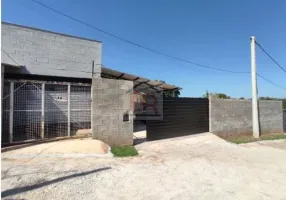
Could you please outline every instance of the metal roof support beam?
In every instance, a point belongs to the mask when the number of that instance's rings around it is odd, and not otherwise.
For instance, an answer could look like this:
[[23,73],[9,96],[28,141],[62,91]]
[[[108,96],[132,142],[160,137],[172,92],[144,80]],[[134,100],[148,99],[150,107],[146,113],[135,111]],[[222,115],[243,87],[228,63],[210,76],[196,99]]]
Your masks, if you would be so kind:
[[118,79],[122,78],[125,74],[126,73],[121,73],[121,75],[116,78]]
[[133,89],[134,89],[143,84],[147,84],[150,80],[146,80],[148,81],[138,83],[138,84],[133,87]]
[[159,92],[163,91],[156,88],[155,87],[157,86],[153,86],[147,83],[146,85],[147,85],[152,89],[159,93]]
[[[152,85],[153,87],[157,87],[164,90],[172,89],[177,88],[176,86],[165,83],[161,84],[163,83],[160,81],[152,81],[149,79],[138,76],[133,75],[131,74],[125,73],[107,68],[102,66],[101,73],[101,77],[106,78],[118,79],[122,79],[132,81],[134,81],[134,88],[135,88],[144,83],[150,83],[147,85]],[[144,82],[147,80],[148,80],[148,82]],[[123,75],[124,73],[124,77]],[[139,85],[136,85],[137,84]]]
[[156,87],[158,87],[165,84],[163,83],[153,86]]
[[141,82],[133,87],[133,89],[134,89],[139,86],[143,84],[148,86],[150,88],[154,90],[159,93],[164,89],[161,90],[156,88],[152,85],[148,84],[149,81],[145,81],[147,82]]

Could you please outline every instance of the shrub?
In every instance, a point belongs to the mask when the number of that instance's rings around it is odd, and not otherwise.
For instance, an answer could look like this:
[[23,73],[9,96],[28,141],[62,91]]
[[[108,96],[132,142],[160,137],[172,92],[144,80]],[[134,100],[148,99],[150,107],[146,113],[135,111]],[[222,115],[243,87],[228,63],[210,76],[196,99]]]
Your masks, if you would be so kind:
[[113,146],[115,147],[111,147],[111,151],[114,155],[116,157],[125,157],[134,156],[138,155],[138,153],[136,149],[135,150],[134,146]]

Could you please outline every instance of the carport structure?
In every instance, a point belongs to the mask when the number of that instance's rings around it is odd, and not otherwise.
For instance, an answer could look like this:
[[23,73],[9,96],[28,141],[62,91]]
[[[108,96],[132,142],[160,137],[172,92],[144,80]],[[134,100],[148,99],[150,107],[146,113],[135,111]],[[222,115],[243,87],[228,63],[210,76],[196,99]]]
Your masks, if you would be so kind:
[[[91,83],[91,79],[76,79],[53,77],[48,77],[29,75],[5,74],[5,80],[2,78],[3,97],[3,105],[2,120],[3,124],[2,133],[2,144],[6,145],[11,144],[36,141],[54,138],[75,136],[79,133],[90,134],[92,125],[91,119],[93,115],[91,111],[92,102]],[[117,82],[128,81],[132,83],[132,86],[128,92],[130,96],[129,100],[133,100],[133,91],[139,90],[144,91],[150,90],[161,95],[164,90],[177,90],[181,88],[158,81],[154,81],[141,77],[103,67],[102,66],[101,77],[96,78],[100,81],[110,81],[115,83],[109,88],[105,88],[110,96],[114,96],[112,89]],[[24,67],[20,65],[2,63],[2,70],[5,68],[9,73],[10,68],[15,68],[20,69]],[[97,118],[95,124],[107,124],[106,116],[101,116]],[[102,104],[97,101],[96,95],[94,100],[102,110]],[[130,115],[130,119],[125,120],[134,122],[131,118],[136,120],[136,117]],[[131,104],[125,111],[135,108]],[[93,113],[99,112],[97,108]],[[121,109],[119,104],[116,109]],[[141,119],[145,117],[141,115]],[[3,78],[4,72],[2,71]],[[134,112],[130,112],[132,115]]]
[[126,73],[114,70],[102,66],[101,78],[92,78],[92,96],[93,100],[92,107],[92,132],[93,138],[101,140],[111,145],[129,145],[133,144],[133,140],[134,120],[142,121],[151,120],[161,120],[163,117],[163,95],[164,91],[169,90],[174,91],[179,90],[182,88],[160,81],[156,81]]
[[[132,106],[133,113],[136,120],[147,120],[162,119],[162,112],[163,106],[162,108],[164,92],[168,91],[174,94],[176,90],[177,91],[181,90],[181,88],[177,86],[168,84],[164,82],[155,80],[151,80],[146,78],[110,69],[111,68],[102,67],[101,76],[103,78],[119,80],[132,81],[133,83],[133,92],[131,96],[134,105],[130,105]],[[152,112],[151,108],[156,110],[158,112]],[[157,104],[154,106],[153,104]]]
[[102,66],[101,71],[101,77],[103,78],[114,79],[118,79],[132,81],[134,82],[134,89],[138,87],[138,86],[145,85],[145,86],[155,90],[163,91],[168,90],[174,91],[175,90],[179,90],[183,89],[177,86],[165,83],[161,81],[152,80],[139,76],[133,75],[128,73],[122,72],[108,68],[104,66]]
[[164,97],[164,91],[168,90],[175,91],[182,88],[159,81],[154,81],[144,78],[106,68],[102,68],[102,79],[93,78],[93,94],[95,99],[93,102],[93,124],[92,128],[93,138],[101,140],[111,145],[128,145],[133,144],[133,131],[138,128],[133,126],[140,126],[138,129],[142,130],[143,124],[146,124],[147,140],[155,140],[181,136],[205,132],[209,132],[209,102],[207,98],[192,98],[170,97]]

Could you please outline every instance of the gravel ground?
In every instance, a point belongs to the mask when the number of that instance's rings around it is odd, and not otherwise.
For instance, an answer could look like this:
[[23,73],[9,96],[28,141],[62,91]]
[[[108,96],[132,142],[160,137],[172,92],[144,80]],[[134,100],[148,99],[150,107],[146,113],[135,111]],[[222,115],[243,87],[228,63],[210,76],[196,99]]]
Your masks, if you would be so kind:
[[241,146],[253,146],[251,147],[258,146],[269,146],[275,148],[283,149],[286,150],[286,140],[264,140],[266,141],[252,142],[254,143],[241,144]]
[[264,144],[238,145],[228,143],[209,133],[194,136],[143,143],[136,146],[141,156],[120,159],[107,157],[95,157],[87,155],[65,157],[56,155],[48,157],[40,153],[32,157],[21,155],[16,156],[11,154],[2,153],[2,199],[27,199],[31,200],[54,199],[146,199],[150,200],[167,199],[264,199],[286,199],[286,153],[282,141],[279,148]]

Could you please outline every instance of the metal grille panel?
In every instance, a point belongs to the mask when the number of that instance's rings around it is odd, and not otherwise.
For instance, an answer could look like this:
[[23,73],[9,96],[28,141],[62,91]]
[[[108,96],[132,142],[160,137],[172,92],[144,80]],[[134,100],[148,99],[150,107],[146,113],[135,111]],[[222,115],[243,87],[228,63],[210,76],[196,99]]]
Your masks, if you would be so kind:
[[[30,140],[37,140],[47,138],[71,136],[75,135],[78,133],[90,133],[91,123],[91,86],[89,85],[39,81],[27,81],[5,80],[3,90],[3,94],[2,133],[2,143],[7,144],[11,142],[24,142]],[[10,139],[10,133],[12,134]],[[10,119],[12,120],[10,124]]]
[[7,112],[8,111],[4,111],[2,117],[2,143],[9,143],[9,121],[10,123],[9,116],[9,111]]
[[68,136],[68,86],[66,85],[52,84],[45,84],[45,96],[44,111],[45,109],[44,118],[44,136],[47,138]]
[[15,142],[20,141],[40,139],[41,121],[41,89],[40,91],[41,84],[34,83],[30,83],[14,82],[14,88],[13,93],[14,91],[13,116],[13,141]]
[[13,142],[16,142],[30,140],[36,140],[41,138],[40,134],[41,132],[41,112],[37,111],[14,111],[13,122],[14,120],[13,127]]
[[41,84],[35,83],[29,83],[15,82],[14,85],[14,111],[27,111],[31,110],[36,111],[34,110],[41,111]]
[[71,135],[75,135],[78,133],[84,134],[88,134],[92,131],[90,131],[91,125],[91,87],[89,86],[85,86],[71,85],[70,92],[70,108],[71,124],[70,128],[71,132]]
[[4,82],[3,93],[3,101],[2,108],[3,112],[2,117],[2,143],[9,143],[9,120],[10,98],[10,83],[8,82]]

